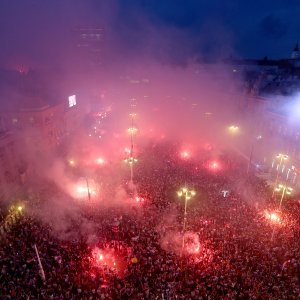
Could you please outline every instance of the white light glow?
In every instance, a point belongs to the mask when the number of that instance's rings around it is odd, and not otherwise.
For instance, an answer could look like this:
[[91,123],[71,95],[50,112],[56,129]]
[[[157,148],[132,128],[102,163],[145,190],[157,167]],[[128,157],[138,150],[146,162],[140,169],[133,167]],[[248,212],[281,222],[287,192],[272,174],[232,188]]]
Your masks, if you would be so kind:
[[77,102],[76,104],[76,95],[72,95],[68,97],[69,108],[70,107],[76,106]]

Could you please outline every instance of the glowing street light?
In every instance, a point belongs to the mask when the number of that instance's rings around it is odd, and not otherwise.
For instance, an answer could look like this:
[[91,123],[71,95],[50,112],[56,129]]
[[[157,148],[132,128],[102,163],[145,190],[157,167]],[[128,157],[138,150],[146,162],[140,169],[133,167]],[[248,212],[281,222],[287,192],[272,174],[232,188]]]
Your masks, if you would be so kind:
[[71,158],[68,162],[70,166],[74,167],[75,165],[75,161],[72,159]]
[[184,187],[177,192],[178,197],[184,197],[185,201],[184,215],[183,226],[183,235],[181,252],[181,256],[182,256],[185,244],[185,235],[187,216],[187,204],[188,200],[189,200],[196,195],[196,192],[193,190],[189,190],[188,188]]
[[100,157],[96,159],[96,163],[99,165],[101,165],[105,164],[105,160],[101,157]]
[[283,201],[285,195],[290,195],[292,192],[293,190],[290,186],[289,188],[286,184],[284,185],[280,184],[273,190],[276,192],[282,192],[280,201],[279,208],[280,209],[282,205],[282,201]]
[[129,131],[132,135],[133,134],[137,132],[137,128],[135,127],[129,127],[128,129],[128,133]]
[[132,113],[129,114],[130,118],[131,116],[132,122],[133,120],[136,116],[137,114],[132,112]]
[[130,158],[125,159],[125,162],[131,165],[134,163],[136,163],[138,160],[137,159],[133,157],[128,157]]
[[239,127],[235,125],[232,125],[228,127],[229,132],[233,134],[237,133],[239,131]]
[[272,197],[274,196],[275,192],[275,190],[277,186],[279,175],[279,171],[281,167],[283,162],[288,159],[288,155],[280,153],[275,157],[278,159],[279,159],[279,165],[277,167],[277,174],[275,182],[275,187],[273,191]]
[[282,163],[282,161],[288,159],[288,155],[280,153],[275,157],[280,159],[280,163]]

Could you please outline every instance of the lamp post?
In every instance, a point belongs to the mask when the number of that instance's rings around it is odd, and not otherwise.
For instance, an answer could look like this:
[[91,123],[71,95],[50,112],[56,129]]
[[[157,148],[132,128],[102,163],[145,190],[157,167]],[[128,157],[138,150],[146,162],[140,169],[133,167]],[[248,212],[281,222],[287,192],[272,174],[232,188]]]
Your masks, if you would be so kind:
[[239,127],[235,125],[232,125],[228,127],[229,131],[232,133],[238,132],[239,128]]
[[278,182],[279,174],[279,169],[280,169],[283,162],[284,161],[288,159],[288,155],[280,153],[275,157],[279,159],[279,164],[277,170],[277,174],[275,182],[275,187],[272,194],[272,197],[274,197],[276,187]]
[[182,246],[181,249],[181,256],[182,256],[185,244],[185,235],[187,216],[187,203],[192,197],[196,195],[196,192],[193,190],[189,190],[188,188],[184,187],[177,192],[177,194],[180,198],[183,197],[184,197],[185,201],[184,211],[183,228]]
[[282,185],[284,184],[280,184],[273,190],[276,192],[282,192],[281,195],[279,207],[279,209],[281,209],[282,203],[285,196],[286,195],[290,195],[292,192],[293,190],[290,186],[289,188],[286,184]]
[[131,127],[128,128],[128,132],[130,133],[131,145],[129,156],[126,160],[125,158],[125,162],[129,164],[130,168],[130,181],[132,184],[133,180],[133,164],[137,162],[138,160],[133,156],[134,154],[134,146],[133,137],[136,132],[137,132],[137,128],[134,125],[134,118],[136,115],[136,113],[130,113],[129,115],[131,118]]
[[253,155],[254,151],[255,141],[258,141],[262,139],[262,137],[263,136],[259,135],[257,136],[256,136],[252,143],[251,148],[249,159],[247,169],[247,173],[248,175],[251,167]]
[[124,161],[129,164],[130,168],[130,180],[132,184],[133,181],[133,164],[137,162],[138,160],[132,156],[131,156],[126,159]]
[[135,116],[136,118],[136,113],[132,113],[134,112],[130,113],[129,115],[131,118],[131,124],[133,128],[133,123]]
[[88,200],[90,201],[91,199],[91,195],[89,185],[88,179],[89,178],[85,177],[87,189]]
[[232,125],[228,127],[228,129],[231,134],[235,134],[238,133],[239,129],[239,127],[235,125]]
[[128,128],[128,132],[130,133],[131,143],[131,153],[129,154],[133,155],[133,146],[134,148],[133,137],[136,132],[137,132],[137,128],[132,126],[133,127]]

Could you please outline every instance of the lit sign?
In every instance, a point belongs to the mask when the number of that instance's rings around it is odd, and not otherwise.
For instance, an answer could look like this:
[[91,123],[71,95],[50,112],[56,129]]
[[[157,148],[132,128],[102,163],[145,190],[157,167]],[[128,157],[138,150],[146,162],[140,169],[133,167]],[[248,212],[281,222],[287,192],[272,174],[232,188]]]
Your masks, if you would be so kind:
[[69,96],[68,99],[69,107],[72,107],[76,105],[76,95],[71,95],[73,96]]

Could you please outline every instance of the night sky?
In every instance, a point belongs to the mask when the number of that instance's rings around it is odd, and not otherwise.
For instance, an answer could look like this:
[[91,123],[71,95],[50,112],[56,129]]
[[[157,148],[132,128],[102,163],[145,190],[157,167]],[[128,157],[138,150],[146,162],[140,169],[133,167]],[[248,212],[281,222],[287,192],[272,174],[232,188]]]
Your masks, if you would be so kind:
[[169,61],[173,63],[180,63],[191,59],[205,57],[221,59],[231,56],[249,58],[261,58],[265,56],[272,58],[288,58],[297,40],[300,40],[300,2],[296,0],[226,0],[83,0],[1,0],[0,19],[1,44],[0,49],[0,62],[2,66],[7,64],[18,63],[41,65],[60,63],[73,52],[71,37],[75,28],[81,26],[101,26],[105,28],[105,42],[111,55],[120,59],[134,57],[149,57],[162,61]]

